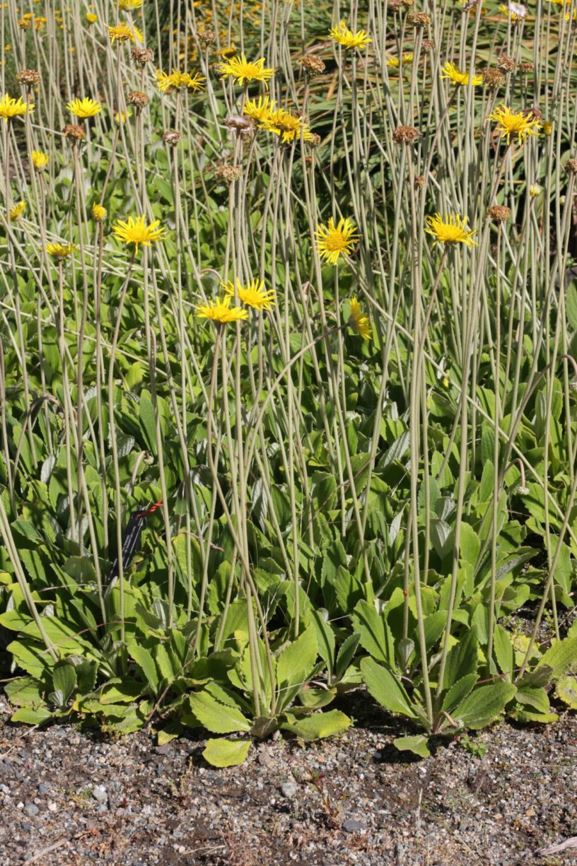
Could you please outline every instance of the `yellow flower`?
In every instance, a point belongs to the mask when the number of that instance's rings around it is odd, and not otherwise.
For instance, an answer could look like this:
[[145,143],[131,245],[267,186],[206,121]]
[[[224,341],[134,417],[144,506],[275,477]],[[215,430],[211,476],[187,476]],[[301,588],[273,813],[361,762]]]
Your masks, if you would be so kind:
[[509,2],[507,6],[503,4],[499,6],[499,11],[503,14],[507,15],[513,23],[524,20],[527,15],[527,8],[522,4],[514,2]]
[[101,222],[106,218],[107,214],[107,210],[99,203],[94,203],[91,210],[93,219],[97,222]]
[[6,94],[0,98],[0,117],[4,119],[5,122],[17,116],[23,116],[34,109],[34,104],[23,102],[22,98],[15,99]]
[[33,150],[31,153],[31,160],[35,169],[38,171],[42,171],[47,165],[49,161],[49,157],[45,152],[37,150]]
[[350,302],[350,311],[349,322],[358,334],[366,341],[370,341],[371,337],[371,330],[369,317],[363,314],[362,309],[357,299],[353,297]]
[[173,90],[182,88],[186,88],[194,91],[198,91],[202,89],[205,81],[205,77],[199,73],[195,73],[193,76],[186,72],[174,71],[169,74],[157,69],[155,74],[159,90],[164,93],[169,93]]
[[348,255],[359,238],[359,236],[352,221],[348,218],[341,218],[336,226],[334,220],[331,216],[328,221],[327,225],[319,224],[316,230],[316,239],[317,249],[321,257],[331,264],[337,264],[340,254]]
[[490,114],[488,119],[495,121],[499,132],[507,137],[507,142],[510,143],[512,136],[516,136],[518,144],[522,144],[528,136],[537,134],[541,125],[539,120],[534,117],[531,113],[519,112],[514,112],[504,105],[500,105]]
[[57,242],[47,244],[46,251],[50,256],[59,260],[62,260],[71,255],[76,249],[75,245],[70,243],[65,244]]
[[372,41],[365,30],[353,31],[348,28],[345,20],[341,20],[337,26],[332,27],[329,34],[331,38],[346,49],[359,48],[366,47]]
[[542,187],[537,184],[533,184],[531,185],[530,185],[528,190],[530,198],[536,198],[540,195],[542,191]]
[[461,72],[453,63],[447,62],[441,70],[441,78],[452,81],[454,84],[462,86],[466,85],[475,86],[481,85],[483,82],[483,77],[480,75],[473,75],[472,77],[466,72]]
[[426,221],[427,225],[426,232],[433,236],[438,244],[463,244],[470,247],[477,245],[474,239],[474,231],[467,227],[467,217],[462,217],[456,214],[450,214],[446,216],[437,213],[433,216],[427,217]]
[[125,112],[116,112],[114,115],[114,119],[117,124],[124,124],[132,116],[130,111],[128,110]]
[[244,320],[248,318],[248,312],[240,307],[229,307],[232,299],[230,295],[227,295],[223,298],[209,303],[205,305],[198,305],[196,308],[196,314],[197,318],[201,318],[210,319],[221,324],[225,324],[230,322]]
[[143,36],[139,29],[124,23],[120,23],[113,26],[108,26],[108,32],[111,43],[113,43],[117,41],[122,43],[128,41],[132,42],[136,41],[141,42],[143,41]]
[[119,0],[119,7],[122,9],[127,11],[134,10],[141,8],[144,0]]
[[310,141],[314,140],[314,136],[311,132],[309,127],[299,116],[293,115],[289,112],[283,109],[275,109],[274,111],[270,111],[267,117],[261,122],[262,127],[270,132],[280,136],[283,143],[289,143],[295,140],[299,140]]
[[235,79],[236,83],[242,85],[246,82],[253,81],[258,81],[262,82],[266,85],[275,72],[275,68],[268,68],[264,66],[265,62],[265,58],[260,58],[255,61],[247,61],[245,54],[241,53],[224,62],[219,65],[218,70],[222,77],[230,76]]
[[140,245],[147,247],[163,238],[165,233],[164,229],[160,227],[160,220],[155,220],[147,226],[144,215],[137,217],[130,217],[125,222],[118,220],[113,227],[113,231],[116,239],[128,245],[132,244],[137,252]]
[[[266,311],[271,309],[276,300],[276,294],[274,290],[265,290],[263,280],[253,280],[244,287],[239,280],[236,280],[236,294],[238,299],[244,304],[259,311]],[[222,284],[222,288],[226,296],[234,297],[235,293],[235,284],[229,281]]]
[[243,114],[255,120],[260,124],[264,124],[268,122],[271,116],[276,109],[276,103],[267,96],[259,96],[258,99],[246,100],[243,107]]
[[73,115],[79,118],[86,118],[93,117],[100,113],[102,109],[101,103],[90,98],[86,98],[80,99],[75,99],[66,104],[68,109]]
[[91,25],[92,24],[96,23],[98,21],[98,17],[95,13],[87,12],[85,16],[87,23]]
[[10,221],[15,221],[19,220],[24,213],[26,209],[26,201],[19,201],[9,212],[9,217]]
[[392,68],[397,68],[400,66],[400,62],[398,57],[396,56],[392,56],[387,59],[387,67]]

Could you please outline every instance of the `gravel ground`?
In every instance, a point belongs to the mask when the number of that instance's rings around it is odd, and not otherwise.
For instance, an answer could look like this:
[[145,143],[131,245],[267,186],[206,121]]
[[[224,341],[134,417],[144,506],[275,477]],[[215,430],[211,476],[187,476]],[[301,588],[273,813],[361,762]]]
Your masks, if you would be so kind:
[[278,737],[254,748],[244,767],[215,771],[202,762],[203,740],[183,739],[158,748],[145,732],[119,740],[94,739],[67,725],[38,730],[9,725],[6,704],[0,703],[0,866],[86,866],[93,863],[109,866],[374,866],[553,866],[577,863],[577,846],[546,856],[538,851],[577,836],[577,717],[567,715],[553,727],[520,729],[503,724],[470,740],[441,744],[433,757],[419,761],[397,754],[389,743],[400,731],[386,726],[387,719],[367,709],[362,693],[348,708],[360,725],[340,738],[303,747]]

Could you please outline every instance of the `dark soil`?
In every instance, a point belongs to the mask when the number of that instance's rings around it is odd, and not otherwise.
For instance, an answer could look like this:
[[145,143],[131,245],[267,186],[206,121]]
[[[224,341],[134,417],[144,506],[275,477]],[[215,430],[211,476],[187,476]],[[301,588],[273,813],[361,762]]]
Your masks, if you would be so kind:
[[304,747],[279,738],[254,747],[245,766],[217,771],[205,765],[201,756],[203,741],[182,739],[158,748],[145,732],[119,740],[93,739],[72,726],[56,726],[41,730],[10,726],[7,705],[0,700],[0,866],[86,866],[93,863],[114,866],[255,866],[381,866],[558,866],[577,863],[576,846],[546,857],[538,852],[577,835],[577,717],[565,716],[554,727],[526,729],[503,724],[475,737],[440,745],[433,757],[421,761],[397,754],[390,743],[400,731],[385,727],[386,718],[356,712],[360,724],[343,737]]

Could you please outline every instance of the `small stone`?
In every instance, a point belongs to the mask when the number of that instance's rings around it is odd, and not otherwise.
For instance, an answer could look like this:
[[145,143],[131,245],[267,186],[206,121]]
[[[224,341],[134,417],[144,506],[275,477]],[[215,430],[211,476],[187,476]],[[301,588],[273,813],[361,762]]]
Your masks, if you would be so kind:
[[103,786],[94,786],[91,793],[95,800],[100,803],[105,803],[108,799],[108,794],[106,788]]
[[28,816],[32,817],[37,815],[40,811],[38,806],[31,802],[24,804],[24,811]]
[[51,786],[48,784],[44,783],[40,783],[38,786],[38,793],[42,795],[44,794],[48,794],[51,790]]
[[357,819],[349,818],[344,820],[341,826],[343,831],[350,833],[359,833],[365,831],[365,826],[362,822]]
[[281,784],[280,789],[283,796],[287,798],[292,798],[296,796],[298,792],[298,785],[293,781],[289,780]]

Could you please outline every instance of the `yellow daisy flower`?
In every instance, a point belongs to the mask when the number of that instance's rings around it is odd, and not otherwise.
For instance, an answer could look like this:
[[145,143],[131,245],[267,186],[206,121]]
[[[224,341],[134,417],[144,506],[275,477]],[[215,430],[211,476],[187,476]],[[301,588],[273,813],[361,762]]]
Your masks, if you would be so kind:
[[229,307],[232,299],[230,295],[226,295],[224,298],[216,300],[205,305],[197,305],[196,310],[196,314],[197,318],[203,318],[212,320],[217,323],[224,324],[236,321],[244,320],[248,318],[248,312],[240,307]]
[[143,0],[119,0],[119,7],[124,10],[127,11],[135,10],[141,8],[143,4]]
[[270,132],[280,136],[283,143],[289,143],[295,140],[299,140],[310,141],[314,140],[314,136],[310,129],[301,117],[294,115],[283,109],[276,109],[270,112],[262,122],[262,127]]
[[75,99],[66,104],[68,109],[73,115],[79,118],[86,118],[93,117],[100,113],[102,109],[101,105],[98,101],[86,97],[82,99]]
[[452,62],[447,62],[441,70],[441,78],[452,81],[455,85],[463,86],[467,85],[472,86],[480,86],[483,82],[483,76],[474,74],[472,77],[466,72],[461,72]]
[[220,64],[218,70],[222,77],[230,76],[235,79],[236,83],[242,85],[246,82],[255,81],[263,82],[266,86],[268,82],[275,72],[275,68],[268,68],[264,66],[265,62],[265,58],[260,58],[255,61],[247,61],[245,54],[241,53]]
[[48,155],[44,151],[34,150],[31,153],[31,160],[34,167],[37,171],[41,171],[48,165],[49,159]]
[[426,232],[433,236],[436,242],[442,244],[462,244],[471,247],[476,245],[474,238],[474,230],[469,229],[467,225],[468,219],[456,214],[450,214],[446,216],[437,213],[433,216],[427,217],[426,221],[427,225]]
[[75,251],[76,247],[74,244],[70,243],[65,244],[57,242],[47,244],[46,251],[50,256],[58,260],[62,260],[68,257]]
[[528,136],[537,134],[541,126],[541,122],[530,113],[521,112],[514,112],[504,105],[500,105],[489,115],[488,119],[497,122],[497,129],[501,135],[505,135],[509,144],[511,140],[511,136],[516,136],[518,144],[522,144]]
[[10,221],[16,221],[20,219],[24,213],[27,206],[25,201],[21,201],[9,210],[9,217]]
[[113,227],[113,231],[116,239],[128,245],[133,245],[137,252],[140,245],[147,247],[160,240],[164,237],[165,231],[160,225],[160,220],[155,220],[147,226],[144,215],[136,217],[130,217],[125,221],[117,220]]
[[96,23],[98,21],[98,17],[95,13],[87,12],[85,16],[87,23],[91,25],[92,24]]
[[97,222],[101,222],[105,219],[107,215],[107,211],[105,207],[98,203],[94,203],[92,207],[91,211],[93,219]]
[[371,333],[370,320],[363,312],[359,302],[356,297],[353,297],[350,302],[350,311],[349,322],[357,333],[361,336],[364,341],[371,341]]
[[174,71],[169,74],[157,69],[155,74],[159,90],[164,93],[168,93],[182,88],[186,88],[193,91],[198,91],[202,89],[205,81],[205,77],[199,73],[196,73],[192,76],[186,72]]
[[137,41],[142,43],[143,39],[143,36],[140,30],[134,26],[130,26],[125,23],[121,23],[112,26],[108,26],[108,33],[111,43],[119,42],[122,43],[128,41],[132,42]]
[[128,109],[126,112],[115,112],[114,119],[117,124],[124,124],[132,115]]
[[319,224],[315,232],[317,249],[322,259],[326,260],[331,264],[337,264],[340,256],[349,254],[359,237],[353,222],[348,218],[341,218],[336,226],[332,216],[328,221],[327,225]]
[[24,102],[21,97],[15,99],[6,94],[0,98],[0,116],[6,122],[15,117],[22,116],[26,114],[34,109],[34,104]]
[[[263,280],[253,280],[244,287],[239,280],[236,280],[236,294],[238,299],[244,304],[259,311],[267,311],[271,309],[276,300],[276,294],[274,290],[265,290]],[[222,283],[222,288],[226,296],[234,298],[235,292],[235,284],[229,281]]]
[[267,96],[260,96],[256,99],[250,100],[246,100],[243,107],[243,114],[255,120],[261,125],[267,122],[276,109],[276,103]]
[[337,26],[332,27],[329,34],[332,39],[346,49],[361,48],[366,47],[372,41],[365,30],[352,31],[348,27],[345,20],[341,20]]

